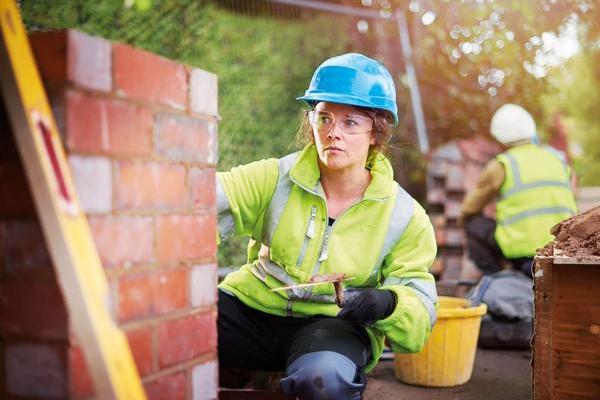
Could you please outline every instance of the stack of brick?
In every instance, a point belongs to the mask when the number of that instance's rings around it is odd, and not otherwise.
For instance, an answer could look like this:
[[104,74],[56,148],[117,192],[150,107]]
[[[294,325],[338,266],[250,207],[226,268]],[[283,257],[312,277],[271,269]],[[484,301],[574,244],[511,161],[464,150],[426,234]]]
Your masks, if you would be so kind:
[[[430,216],[435,232],[438,249],[438,253],[431,270],[438,280],[446,280],[451,281],[461,278],[464,265],[468,261],[465,256],[465,239],[463,230],[459,223],[461,205],[465,195],[475,184],[484,164],[500,151],[500,146],[489,140],[478,138],[454,140],[432,151],[427,170],[427,202],[430,207]],[[455,286],[443,286],[439,287],[440,294],[455,295]],[[493,206],[485,211],[493,214]]]
[[[30,37],[34,51],[68,155],[82,207],[86,214],[111,289],[110,312],[126,335],[145,390],[150,399],[215,399],[217,394],[216,317],[216,251],[215,166],[217,158],[217,80],[214,74],[186,66],[125,45],[115,44],[75,31],[37,33]],[[0,153],[0,188],[3,194],[0,204],[0,268],[0,355],[4,367],[0,369],[0,398],[92,398],[94,390],[80,346],[70,327],[69,319],[32,203],[25,178],[4,117],[1,144]]]

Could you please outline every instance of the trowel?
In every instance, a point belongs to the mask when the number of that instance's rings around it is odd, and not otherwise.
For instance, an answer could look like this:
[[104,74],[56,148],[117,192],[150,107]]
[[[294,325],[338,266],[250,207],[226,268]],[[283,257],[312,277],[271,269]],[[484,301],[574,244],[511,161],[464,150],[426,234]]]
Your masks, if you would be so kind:
[[345,273],[331,273],[329,274],[319,274],[313,275],[307,283],[305,283],[275,288],[272,288],[271,291],[282,291],[292,289],[308,287],[330,283],[332,283],[334,287],[335,293],[335,302],[341,309],[344,305],[343,281],[355,279],[351,277],[347,278],[346,277]]

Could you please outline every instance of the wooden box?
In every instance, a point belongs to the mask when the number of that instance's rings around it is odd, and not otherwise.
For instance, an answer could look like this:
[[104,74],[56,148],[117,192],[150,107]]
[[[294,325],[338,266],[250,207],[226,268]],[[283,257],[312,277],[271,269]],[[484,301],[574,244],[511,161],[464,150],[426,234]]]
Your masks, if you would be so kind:
[[535,400],[550,399],[600,399],[600,257],[586,260],[580,260],[564,257],[536,257],[534,268],[535,315],[533,343],[533,388]]

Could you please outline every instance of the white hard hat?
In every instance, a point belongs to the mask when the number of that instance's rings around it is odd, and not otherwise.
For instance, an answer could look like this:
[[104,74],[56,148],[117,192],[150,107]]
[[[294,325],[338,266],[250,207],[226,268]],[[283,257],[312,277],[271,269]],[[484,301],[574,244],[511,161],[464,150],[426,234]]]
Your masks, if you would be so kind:
[[531,115],[523,107],[513,104],[505,104],[497,110],[492,118],[491,123],[490,131],[493,137],[500,142],[504,144],[508,144],[519,141],[529,139],[533,139],[536,135],[536,125]]

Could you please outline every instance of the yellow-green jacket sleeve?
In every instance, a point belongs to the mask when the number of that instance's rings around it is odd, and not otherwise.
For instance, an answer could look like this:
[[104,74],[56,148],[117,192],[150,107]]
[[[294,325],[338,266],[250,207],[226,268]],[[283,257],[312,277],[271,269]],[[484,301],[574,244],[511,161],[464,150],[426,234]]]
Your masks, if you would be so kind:
[[395,293],[397,300],[396,308],[390,316],[375,323],[373,327],[385,335],[394,352],[404,353],[419,352],[428,339],[437,314],[437,297],[434,278],[428,271],[435,257],[437,249],[432,225],[427,215],[421,206],[415,201],[414,213],[410,222],[401,238],[384,260],[383,275],[384,279],[381,289],[391,290]]
[[243,235],[255,237],[259,237],[262,229],[262,220],[278,181],[278,159],[267,159],[234,168],[227,172],[217,172],[217,206],[219,239],[223,240],[233,235]]

